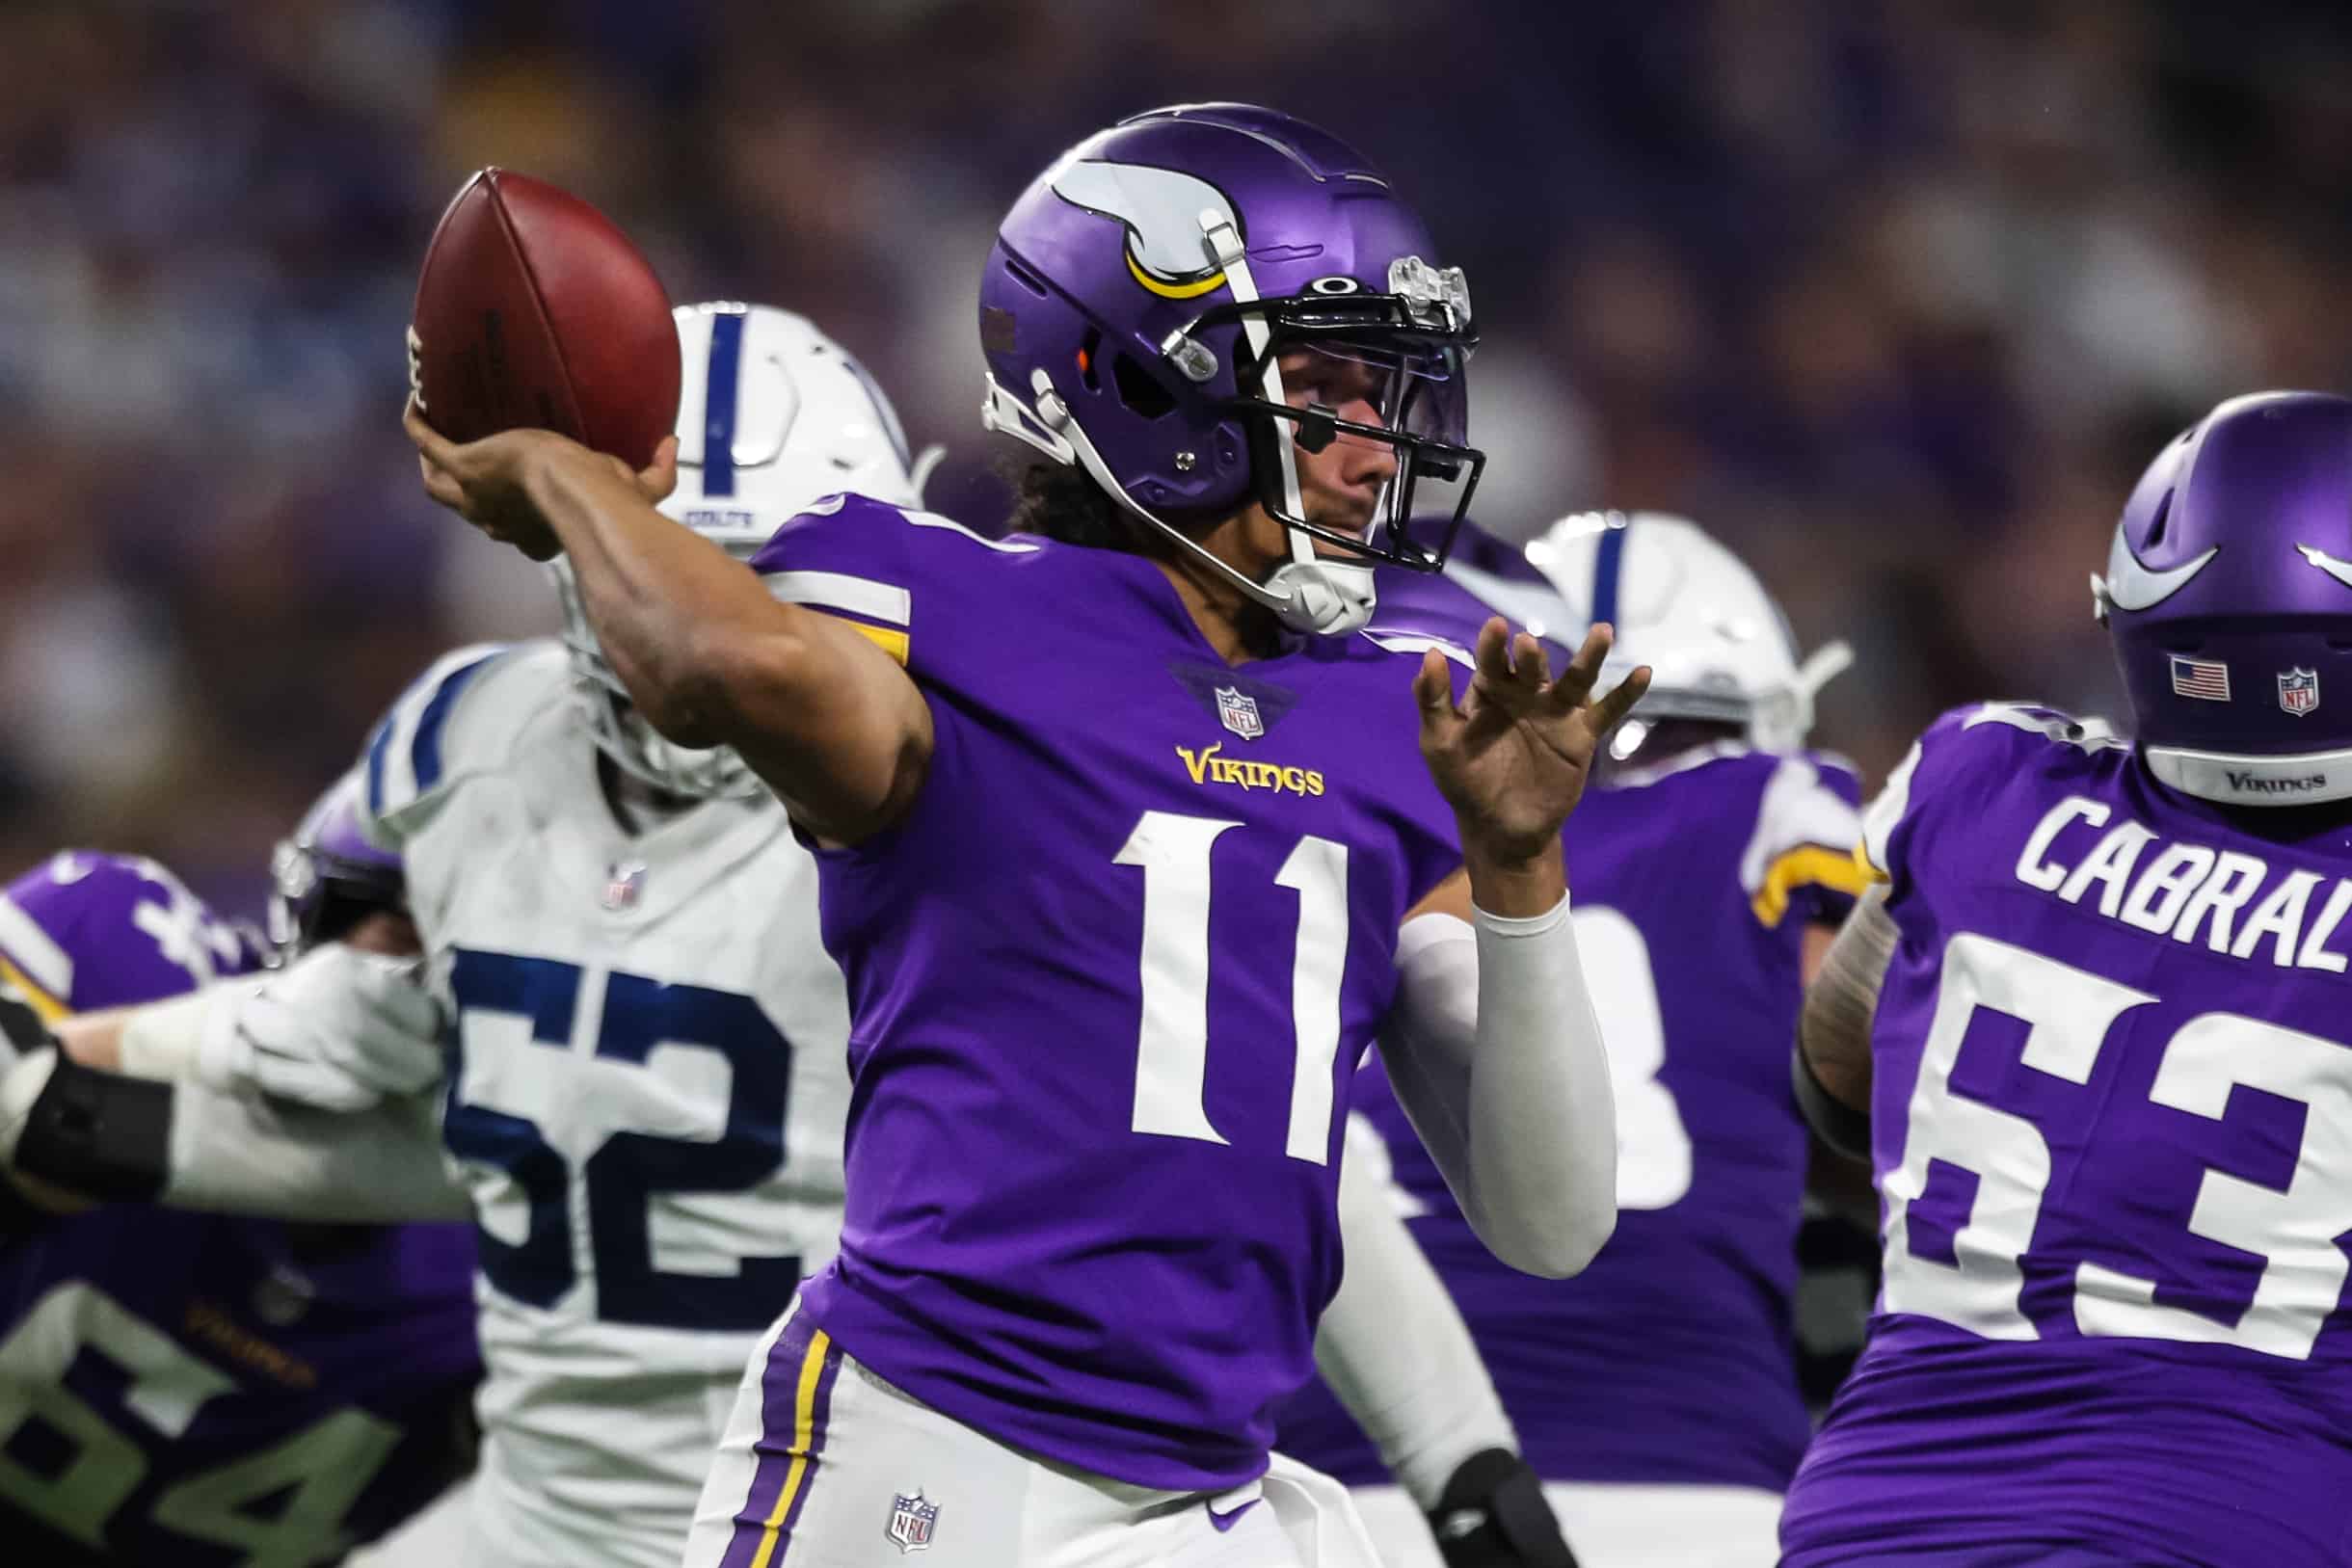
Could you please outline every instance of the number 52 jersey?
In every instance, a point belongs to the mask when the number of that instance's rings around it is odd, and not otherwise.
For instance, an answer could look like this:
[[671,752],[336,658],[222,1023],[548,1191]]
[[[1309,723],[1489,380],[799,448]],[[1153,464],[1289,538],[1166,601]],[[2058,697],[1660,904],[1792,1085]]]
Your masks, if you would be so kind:
[[2305,812],[2226,810],[2165,789],[2125,744],[2044,710],[1993,704],[1948,715],[1928,731],[1865,819],[1865,852],[1890,885],[1885,908],[1901,933],[1874,1018],[1873,1164],[1882,1198],[1884,1280],[1868,1345],[1791,1488],[1781,1528],[1788,1568],[1890,1560],[1974,1563],[2031,1549],[2045,1563],[2315,1564],[2352,1559],[2352,1316],[2344,1305],[2352,1203],[2352,836]]
[[442,1139],[477,1214],[484,1446],[472,1504],[477,1553],[500,1568],[585,1561],[672,1568],[745,1361],[770,1318],[833,1249],[840,1222],[846,1012],[842,981],[817,937],[813,865],[771,796],[711,801],[625,833],[599,784],[598,754],[560,645],[538,642],[449,654],[400,698],[374,734],[364,763],[369,832],[402,853],[411,905],[451,1019]]

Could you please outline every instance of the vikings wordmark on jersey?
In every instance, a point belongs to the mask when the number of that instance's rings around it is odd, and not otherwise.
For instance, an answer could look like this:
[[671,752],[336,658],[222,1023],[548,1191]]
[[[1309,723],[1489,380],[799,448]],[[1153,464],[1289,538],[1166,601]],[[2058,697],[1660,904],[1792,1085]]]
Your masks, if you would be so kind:
[[[0,1556],[43,1568],[117,1568],[123,1564],[307,1563],[336,1558],[422,1508],[456,1476],[464,1447],[462,1427],[479,1369],[472,1334],[470,1237],[448,1226],[325,1227],[186,1213],[124,1205],[62,1218],[22,1213],[0,1258]],[[56,857],[0,897],[0,969],[33,977],[58,1014],[153,1000],[252,967],[238,934],[153,862],[75,852]]]
[[846,1019],[842,981],[816,940],[813,864],[765,792],[708,800],[628,833],[600,784],[597,744],[563,648],[552,642],[464,651],[440,662],[393,705],[368,748],[366,830],[400,854],[433,984],[452,1013],[443,1132],[479,1219],[485,1442],[472,1528],[503,1564],[600,1560],[666,1568],[677,1560],[744,1360],[806,1271],[830,1256],[839,1225]]
[[[1159,568],[1141,557],[1029,540],[985,541],[941,518],[850,497],[787,526],[755,562],[781,597],[851,619],[904,659],[930,702],[937,736],[929,780],[906,819],[867,845],[818,854],[824,940],[846,970],[852,1005],[848,1205],[839,1261],[806,1287],[802,1311],[861,1363],[937,1410],[1046,1458],[1147,1487],[1221,1492],[1265,1469],[1270,1401],[1310,1375],[1312,1322],[1337,1284],[1336,1161],[1356,1057],[1394,997],[1396,932],[1405,912],[1457,864],[1451,818],[1418,755],[1413,662],[1362,638],[1302,638],[1241,672],[1222,665]],[[1243,739],[1222,687],[1250,697],[1261,734]]]
[[2352,1050],[2343,996],[2352,854],[2339,826],[2264,820],[2161,786],[2127,746],[2048,711],[1993,704],[1948,715],[1928,731],[1867,817],[1865,841],[1901,936],[1874,1020],[1873,1162],[1883,1197],[1885,1278],[1869,1345],[1791,1488],[1782,1537],[1792,1568],[1867,1561],[1897,1540],[1906,1552],[1992,1550],[2032,1520],[2036,1541],[2075,1543],[2066,1561],[2319,1563],[2343,1559],[2352,1469],[2352,1328],[2341,1237],[2352,1226]]

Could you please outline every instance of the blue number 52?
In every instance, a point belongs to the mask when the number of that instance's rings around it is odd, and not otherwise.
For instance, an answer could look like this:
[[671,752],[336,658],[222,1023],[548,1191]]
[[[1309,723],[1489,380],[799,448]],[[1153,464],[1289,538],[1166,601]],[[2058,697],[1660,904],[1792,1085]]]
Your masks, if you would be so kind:
[[782,1164],[791,1047],[752,997],[615,971],[608,976],[594,1049],[598,1058],[643,1065],[662,1043],[703,1047],[724,1054],[731,1071],[724,1132],[712,1143],[630,1131],[612,1132],[592,1149],[557,1150],[531,1119],[461,1100],[468,1026],[476,1015],[498,1014],[529,1020],[533,1042],[569,1053],[583,972],[579,966],[548,959],[458,948],[450,980],[457,1008],[442,1137],[452,1154],[504,1170],[524,1195],[528,1221],[522,1240],[511,1244],[484,1231],[478,1236],[481,1266],[492,1287],[524,1304],[550,1309],[576,1282],[571,1216],[571,1184],[583,1184],[600,1320],[673,1328],[756,1332],[771,1320],[798,1284],[799,1259],[789,1256],[744,1257],[733,1277],[668,1273],[653,1266],[648,1200],[665,1194],[742,1192],[773,1177]]

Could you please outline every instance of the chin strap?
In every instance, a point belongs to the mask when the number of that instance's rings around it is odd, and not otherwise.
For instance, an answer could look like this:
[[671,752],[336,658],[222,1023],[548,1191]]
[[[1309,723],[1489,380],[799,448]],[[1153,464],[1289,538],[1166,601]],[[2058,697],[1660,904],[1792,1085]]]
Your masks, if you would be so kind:
[[1317,559],[1284,564],[1269,575],[1269,586],[1286,595],[1287,605],[1276,612],[1291,629],[1328,635],[1348,634],[1369,624],[1376,604],[1376,586],[1371,567]]

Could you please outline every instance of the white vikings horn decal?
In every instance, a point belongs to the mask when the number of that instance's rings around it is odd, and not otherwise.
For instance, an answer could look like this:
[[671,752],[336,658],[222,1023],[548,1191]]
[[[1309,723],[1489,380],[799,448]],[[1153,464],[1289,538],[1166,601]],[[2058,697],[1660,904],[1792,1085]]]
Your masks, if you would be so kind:
[[1189,299],[1208,293],[1224,282],[1223,270],[1203,238],[1203,214],[1213,212],[1239,230],[1239,222],[1225,197],[1216,187],[1193,175],[1171,170],[1106,162],[1072,162],[1053,173],[1051,184],[1056,195],[1075,205],[1123,223],[1130,267],[1138,283],[1155,294],[1173,299]]
[[2146,610],[2171,597],[2197,575],[2219,553],[2217,545],[2178,567],[2160,571],[2147,568],[2135,557],[2120,526],[2112,544],[2107,572],[2098,591],[2106,602],[2128,613]]
[[2295,546],[2309,563],[2348,587],[2352,587],[2352,562],[2337,557],[2318,547],[2299,544]]

